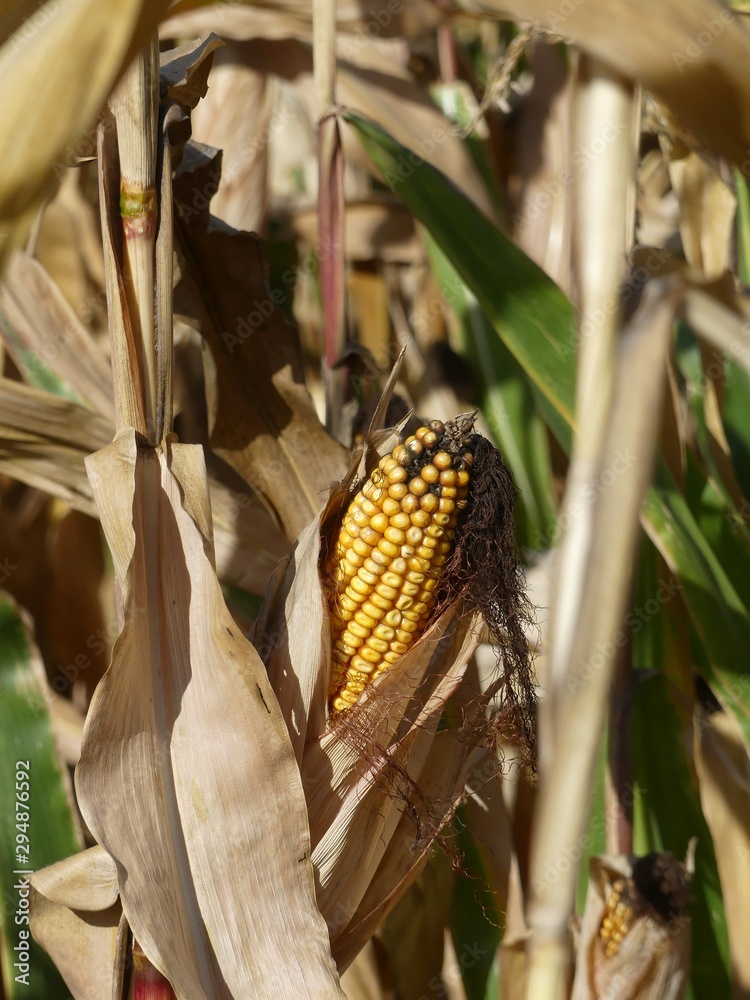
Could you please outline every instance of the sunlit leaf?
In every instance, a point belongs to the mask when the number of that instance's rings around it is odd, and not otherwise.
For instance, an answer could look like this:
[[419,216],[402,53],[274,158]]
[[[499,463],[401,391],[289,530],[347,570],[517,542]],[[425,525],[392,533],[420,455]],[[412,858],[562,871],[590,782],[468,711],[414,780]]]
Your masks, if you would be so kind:
[[425,226],[465,283],[476,296],[485,314],[528,375],[568,423],[572,423],[576,348],[572,305],[557,286],[448,180],[420,156],[399,143],[375,123],[348,111],[344,117],[354,128],[385,180]]

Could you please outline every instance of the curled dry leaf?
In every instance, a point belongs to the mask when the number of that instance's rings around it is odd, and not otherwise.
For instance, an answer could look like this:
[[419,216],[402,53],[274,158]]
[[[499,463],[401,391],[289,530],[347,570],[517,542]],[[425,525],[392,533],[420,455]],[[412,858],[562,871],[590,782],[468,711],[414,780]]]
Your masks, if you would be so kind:
[[213,62],[212,54],[224,44],[218,36],[210,32],[196,42],[190,42],[161,54],[160,61],[160,78],[163,96],[161,100],[174,101],[184,108],[194,109],[206,94],[208,87],[208,78]]
[[733,228],[736,211],[736,198],[728,186],[698,153],[681,150],[681,157],[673,150],[668,158],[670,179],[680,206],[679,224],[682,246],[688,264],[697,271],[702,271],[707,279],[718,278],[729,267]]
[[219,151],[189,143],[174,183],[178,215],[179,245],[184,258],[183,282],[195,291],[192,308],[197,309],[201,331],[211,353],[214,374],[207,377],[212,448],[250,484],[278,520],[288,538],[295,539],[321,507],[331,482],[340,478],[346,466],[345,451],[323,430],[305,384],[297,332],[287,325],[280,308],[285,292],[268,288],[266,255],[261,240],[253,234],[234,230],[208,215],[207,206],[222,171]]
[[101,1000],[112,995],[112,984],[122,975],[118,970],[125,958],[118,935],[122,916],[115,863],[103,848],[96,846],[34,873],[31,880],[31,929],[34,937],[55,959],[58,968],[76,1000]]
[[[298,772],[274,693],[256,651],[239,633],[223,601],[215,571],[203,450],[167,439],[161,448],[139,447],[131,429],[88,461],[89,473],[123,597],[124,625],[113,654],[113,664],[95,693],[87,720],[76,781],[81,809],[98,842],[116,860],[123,910],[135,937],[154,966],[170,980],[179,998],[341,996],[324,924],[315,903],[307,816]],[[296,941],[291,959],[287,941]]]
[[54,174],[75,162],[76,145],[85,129],[90,128],[118,76],[151,34],[167,6],[166,0],[146,4],[141,0],[85,0],[61,5],[57,0],[49,0],[45,4],[25,3],[20,8],[34,22],[21,24],[0,49],[0,79],[13,82],[0,117],[0,135],[5,153],[0,189],[0,227],[3,256],[22,239],[38,202],[53,183]]
[[670,853],[664,852],[630,860],[619,856],[602,855],[591,859],[590,878],[577,951],[576,972],[571,1000],[591,1000],[605,996],[617,1000],[678,1000],[684,995],[688,980],[691,942],[689,867],[680,863]]

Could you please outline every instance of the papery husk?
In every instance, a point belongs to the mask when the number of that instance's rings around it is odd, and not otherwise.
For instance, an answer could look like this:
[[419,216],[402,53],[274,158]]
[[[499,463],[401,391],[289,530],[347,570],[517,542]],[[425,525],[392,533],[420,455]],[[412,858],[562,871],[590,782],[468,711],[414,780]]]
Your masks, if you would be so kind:
[[[643,883],[637,875],[634,881],[634,860],[650,873],[654,865],[665,864],[671,873],[686,872],[671,855],[664,853],[636,860],[614,855],[600,855],[591,859],[589,884],[576,955],[576,970],[571,1000],[598,1000],[603,997],[613,1000],[679,1000],[684,996],[690,972],[691,924],[687,909],[689,899],[684,882],[678,876],[670,885],[669,901],[677,911],[668,918],[660,914],[639,888]],[[608,904],[612,895],[614,882],[619,879],[625,880],[627,898],[634,918],[623,926],[628,927],[615,955],[606,956],[600,934],[603,919],[609,914]],[[668,899],[661,892],[656,897],[662,904]]]
[[[478,613],[467,610],[461,597],[439,614],[415,645],[367,688],[357,706],[329,719],[327,708],[331,643],[328,595],[321,579],[322,539],[332,538],[355,484],[397,440],[392,429],[372,434],[362,454],[356,456],[345,480],[332,490],[327,507],[302,535],[292,554],[276,571],[251,638],[267,666],[301,771],[309,813],[318,904],[327,922],[339,969],[346,967],[420,871],[431,845],[462,799],[467,775],[484,752],[489,736],[484,730],[484,699],[467,707],[461,728],[436,733],[444,707],[457,688],[485,629]],[[382,421],[382,406],[372,424]]]
[[161,448],[139,447],[130,429],[87,463],[123,596],[124,626],[113,653],[113,663],[94,696],[86,725],[76,781],[81,809],[95,838],[116,860],[123,909],[134,935],[153,965],[171,981],[178,999],[341,995],[325,928],[315,902],[307,817],[299,776],[276,700],[256,651],[240,634],[224,604],[214,570],[209,508],[202,449],[167,440]]
[[121,985],[125,961],[125,937],[115,863],[103,848],[96,846],[34,873],[31,878],[31,930],[35,940],[49,953],[76,1000],[109,1000],[120,995],[116,984]]
[[[450,820],[462,800],[467,778],[484,751],[471,742],[471,725],[462,732],[442,731],[435,736],[430,754],[417,782],[411,808],[404,811],[366,891],[350,920],[333,938],[333,952],[340,969],[344,969],[407,890],[424,866],[439,830]],[[424,808],[426,822],[421,828],[415,820],[415,809]]]

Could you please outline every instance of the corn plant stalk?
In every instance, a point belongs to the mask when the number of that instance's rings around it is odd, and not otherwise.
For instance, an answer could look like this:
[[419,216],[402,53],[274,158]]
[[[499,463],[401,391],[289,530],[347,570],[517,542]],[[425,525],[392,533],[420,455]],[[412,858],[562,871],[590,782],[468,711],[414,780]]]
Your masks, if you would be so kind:
[[[632,135],[633,85],[610,73],[604,66],[582,55],[579,62],[575,117],[575,148],[597,148],[592,144],[610,129],[614,134],[582,174],[578,173],[574,195],[574,279],[578,286],[580,327],[576,414],[577,432],[563,505],[570,513],[558,556],[552,606],[549,695],[543,704],[540,718],[542,774],[547,778],[542,787],[533,851],[534,863],[540,873],[559,853],[561,841],[545,806],[553,794],[551,772],[558,764],[564,734],[565,683],[580,667],[576,654],[579,643],[581,615],[591,584],[586,571],[597,541],[597,504],[587,500],[587,487],[605,469],[604,452],[611,416],[615,350],[620,318],[619,286],[624,264],[625,207],[633,176]],[[532,909],[533,944],[529,997],[556,997],[564,981],[568,958],[565,927],[573,905],[576,872],[573,865],[551,910],[545,900],[536,899]],[[573,844],[585,829],[590,783],[593,778],[596,752],[606,713],[606,695],[613,664],[601,671],[591,697],[593,711],[586,715],[588,736],[576,764],[581,778],[569,834]],[[540,952],[538,942],[548,937],[548,952]],[[544,991],[536,982],[542,968],[545,979]],[[551,968],[555,970],[549,983],[545,982]],[[623,596],[616,595],[614,607]]]
[[172,427],[173,413],[172,361],[173,356],[173,217],[172,166],[171,146],[168,133],[170,123],[182,114],[176,105],[171,105],[161,119],[159,155],[159,215],[155,249],[156,272],[155,295],[155,311],[156,326],[153,344],[155,352],[155,440],[160,442]]
[[156,363],[154,337],[154,311],[155,253],[157,218],[157,200],[156,187],[159,80],[158,39],[154,36],[144,51],[137,55],[109,100],[117,131],[120,172],[120,212],[122,220],[122,261],[125,296],[140,358],[145,415],[149,439],[153,444],[156,440]]
[[[625,197],[632,182],[632,86],[612,76],[602,67],[582,56],[579,71],[574,148],[590,148],[613,118],[621,132],[590,164],[584,174],[578,174],[575,192],[574,244],[575,270],[579,304],[579,342],[576,407],[576,425],[579,429],[566,486],[563,510],[580,502],[583,487],[596,473],[613,378],[613,361],[620,314],[619,288],[624,267]],[[551,683],[559,683],[563,680],[576,628],[575,607],[580,603],[584,581],[580,572],[570,573],[583,557],[590,542],[591,524],[583,505],[584,515],[571,518],[560,548],[558,574],[567,578],[566,588],[561,588],[552,603],[553,615],[551,627],[554,637],[550,661]]]
[[112,373],[116,428],[133,427],[141,434],[146,435],[146,419],[139,352],[132,328],[119,261],[119,235],[113,221],[116,217],[113,200],[115,196],[114,186],[117,182],[117,153],[112,116],[107,112],[98,128],[97,140],[100,213],[102,232],[108,321],[112,360]]
[[[544,873],[555,866],[571,845],[579,844],[586,828],[596,755],[605,718],[611,678],[611,659],[600,651],[610,645],[624,614],[639,525],[640,508],[650,476],[663,387],[668,340],[681,290],[678,279],[664,279],[648,283],[642,304],[621,337],[615,384],[601,449],[599,469],[609,469],[619,453],[638,456],[627,470],[592,502],[591,545],[578,571],[586,575],[587,584],[578,613],[579,629],[569,655],[566,678],[552,691],[556,704],[554,756],[547,749],[532,842],[531,883],[535,888],[529,911],[532,932],[528,1000],[555,1000],[563,996],[570,963],[568,925],[574,902],[576,873],[573,865],[556,880],[549,880]],[[641,407],[634,415],[631,404],[632,384],[639,384]],[[542,739],[549,739],[549,732],[542,731]]]
[[334,367],[341,359],[345,342],[345,296],[343,154],[339,124],[336,113],[336,5],[334,0],[315,0],[313,7],[313,66],[318,112],[318,252],[323,308],[326,405],[326,427],[333,435],[338,438],[346,389],[347,366]]

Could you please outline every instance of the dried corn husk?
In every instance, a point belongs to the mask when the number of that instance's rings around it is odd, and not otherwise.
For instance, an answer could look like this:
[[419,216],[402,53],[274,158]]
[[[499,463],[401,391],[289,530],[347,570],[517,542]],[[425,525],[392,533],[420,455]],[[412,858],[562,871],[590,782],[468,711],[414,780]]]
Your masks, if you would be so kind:
[[575,980],[571,1000],[677,1000],[684,996],[689,974],[691,931],[689,912],[689,870],[667,852],[629,860],[620,856],[602,855],[591,859],[590,878],[577,952]]
[[[315,902],[307,820],[300,781],[277,702],[256,652],[238,631],[223,602],[214,568],[207,489],[201,449],[168,441],[159,449],[138,447],[132,430],[126,430],[88,462],[92,483],[123,595],[124,627],[113,652],[113,664],[97,690],[87,720],[76,780],[81,808],[95,837],[117,862],[121,902],[130,927],[152,964],[170,980],[178,998],[250,996],[340,996],[325,927]],[[295,961],[289,962],[287,939],[296,940]]]

